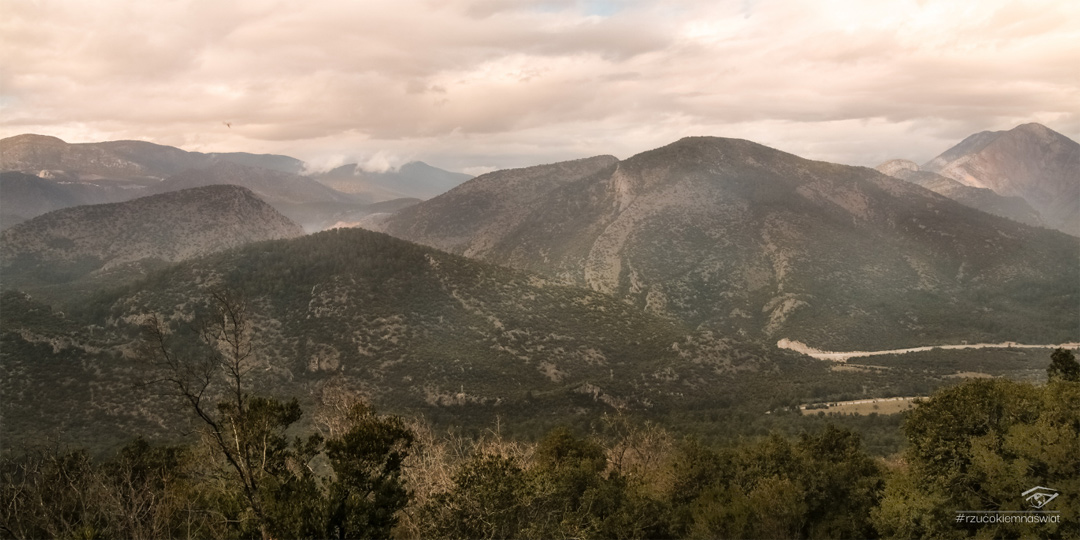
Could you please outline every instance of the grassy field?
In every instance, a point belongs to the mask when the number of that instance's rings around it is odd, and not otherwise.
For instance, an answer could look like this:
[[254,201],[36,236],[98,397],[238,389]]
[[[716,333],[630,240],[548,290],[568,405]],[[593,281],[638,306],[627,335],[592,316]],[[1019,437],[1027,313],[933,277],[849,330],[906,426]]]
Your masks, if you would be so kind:
[[912,397],[905,397],[870,399],[827,403],[827,408],[807,409],[805,405],[800,408],[804,414],[813,414],[817,412],[823,412],[827,414],[843,414],[868,415],[872,413],[883,414],[893,414],[905,411],[913,407],[914,401],[921,398],[914,396]]

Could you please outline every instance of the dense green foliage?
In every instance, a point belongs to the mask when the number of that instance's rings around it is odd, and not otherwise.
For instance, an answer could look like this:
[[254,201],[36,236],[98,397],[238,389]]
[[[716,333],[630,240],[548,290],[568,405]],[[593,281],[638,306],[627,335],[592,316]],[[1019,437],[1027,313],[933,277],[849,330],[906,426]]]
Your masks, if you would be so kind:
[[[880,507],[873,514],[882,535],[898,538],[959,538],[975,536],[1001,538],[1080,538],[1080,452],[1080,382],[1053,380],[1043,387],[1003,380],[979,380],[944,390],[916,408],[903,426],[910,444],[902,467],[893,472]],[[1038,486],[1051,488],[1059,493],[1059,501],[1050,510],[1060,513],[1060,523],[953,523],[957,512],[1018,511],[1031,510],[1021,493]]]
[[[1079,504],[1080,382],[1053,380],[1042,387],[1002,380],[978,380],[943,390],[918,405],[903,424],[909,446],[900,459],[881,460],[867,454],[857,433],[831,425],[790,438],[775,434],[720,446],[678,438],[660,427],[619,417],[608,418],[605,429],[585,435],[566,428],[552,430],[534,444],[505,439],[495,431],[473,440],[434,434],[424,425],[376,415],[362,403],[322,425],[327,436],[280,438],[282,424],[300,415],[293,403],[253,397],[253,417],[269,417],[273,447],[258,486],[262,517],[211,443],[159,447],[137,439],[107,459],[95,460],[82,451],[42,449],[2,460],[1,536],[13,538],[62,537],[389,538],[1078,538]],[[1031,508],[1021,494],[1034,486],[1046,486],[1058,494],[1046,506],[1046,515],[1060,515],[1058,523],[997,524],[956,522],[957,512],[1014,512]]]

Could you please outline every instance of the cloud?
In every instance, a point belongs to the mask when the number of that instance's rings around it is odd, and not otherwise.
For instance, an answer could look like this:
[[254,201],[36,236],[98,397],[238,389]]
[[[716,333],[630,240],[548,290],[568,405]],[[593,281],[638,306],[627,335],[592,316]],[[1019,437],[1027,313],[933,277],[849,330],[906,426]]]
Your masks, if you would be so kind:
[[1080,5],[1074,2],[889,0],[879,2],[797,1],[724,2],[689,0],[671,2],[443,0],[289,2],[180,0],[170,2],[18,0],[9,3],[0,26],[0,134],[39,132],[74,140],[145,139],[195,150],[277,152],[324,164],[339,156],[409,156],[456,169],[481,170],[608,153],[624,157],[690,135],[743,136],[812,158],[871,165],[881,156],[925,160],[974,131],[1038,120],[1074,138],[1080,136],[1077,68],[1080,57]]

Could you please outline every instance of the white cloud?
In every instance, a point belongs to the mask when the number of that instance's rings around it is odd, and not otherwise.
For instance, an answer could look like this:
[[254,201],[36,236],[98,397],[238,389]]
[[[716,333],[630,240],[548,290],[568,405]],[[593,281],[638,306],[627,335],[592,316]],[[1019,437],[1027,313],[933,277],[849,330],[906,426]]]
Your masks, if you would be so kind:
[[184,0],[170,2],[7,0],[0,26],[0,135],[39,132],[75,141],[136,138],[198,150],[286,153],[323,166],[353,156],[390,168],[405,156],[460,170],[515,166],[607,153],[623,157],[690,135],[740,136],[816,159],[871,165],[881,156],[925,160],[974,131],[1039,121],[1075,139],[1080,137],[1080,2],[887,0],[878,2],[801,1],[717,2],[709,0],[608,2],[475,0],[386,0],[289,3],[284,2]]

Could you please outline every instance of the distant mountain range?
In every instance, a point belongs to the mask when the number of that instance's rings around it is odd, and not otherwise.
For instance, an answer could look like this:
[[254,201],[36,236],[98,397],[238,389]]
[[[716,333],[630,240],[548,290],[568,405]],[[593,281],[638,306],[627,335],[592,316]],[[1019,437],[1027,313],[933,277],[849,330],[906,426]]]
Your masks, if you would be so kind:
[[358,164],[343,165],[325,173],[313,175],[315,179],[337,190],[366,197],[374,201],[383,201],[400,198],[428,199],[441,194],[472,178],[471,175],[446,171],[418,161],[404,164],[399,169],[379,172],[363,170]]
[[189,169],[202,169],[219,162],[227,162],[300,175],[304,168],[303,162],[287,156],[240,153],[211,153],[189,152],[173,147],[141,141],[115,141],[92,143],[68,143],[56,137],[26,134],[0,140],[0,162],[5,170],[15,170],[34,174],[43,173],[72,180],[118,179],[148,179],[161,180]]
[[[54,137],[28,134],[0,140],[0,191],[4,203],[0,207],[0,227],[5,228],[48,211],[77,205],[119,202],[143,196],[199,186],[229,184],[244,186],[312,233],[340,222],[354,222],[370,214],[407,206],[414,199],[434,196],[470,178],[466,175],[441,170],[419,162],[407,164],[396,171],[355,175],[351,169],[345,182],[340,171],[318,177],[349,189],[339,191],[304,174],[305,163],[289,156],[240,153],[200,153],[139,141],[122,141],[70,144]],[[371,204],[404,198],[401,202],[369,208]]]
[[732,335],[773,339],[789,337],[837,350],[855,347],[925,344],[970,339],[1058,340],[1074,336],[1080,324],[1080,240],[1050,230],[1035,228],[977,211],[918,186],[868,169],[811,161],[745,140],[692,137],[621,161],[609,156],[483,175],[447,193],[386,218],[377,227],[393,235],[451,252],[533,272],[614,295],[647,311]]

